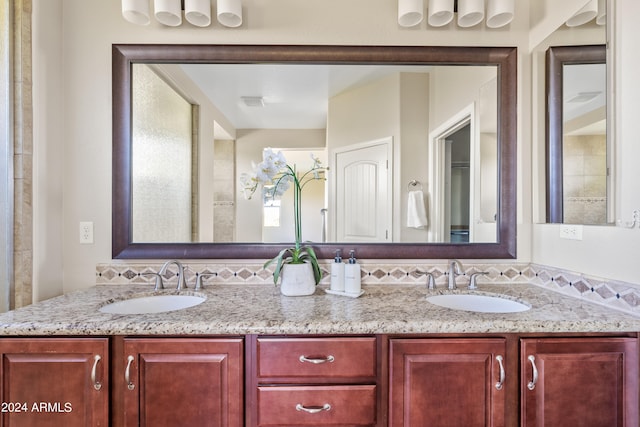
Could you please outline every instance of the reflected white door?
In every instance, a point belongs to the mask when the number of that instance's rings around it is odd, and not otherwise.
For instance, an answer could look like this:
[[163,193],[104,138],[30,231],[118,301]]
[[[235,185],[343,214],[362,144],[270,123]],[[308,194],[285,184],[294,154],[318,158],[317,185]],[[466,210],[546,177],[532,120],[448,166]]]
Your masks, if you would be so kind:
[[392,173],[389,169],[391,163],[392,137],[370,142],[342,148],[335,151],[336,203],[336,242],[380,242],[391,241],[391,210],[392,206],[391,181]]

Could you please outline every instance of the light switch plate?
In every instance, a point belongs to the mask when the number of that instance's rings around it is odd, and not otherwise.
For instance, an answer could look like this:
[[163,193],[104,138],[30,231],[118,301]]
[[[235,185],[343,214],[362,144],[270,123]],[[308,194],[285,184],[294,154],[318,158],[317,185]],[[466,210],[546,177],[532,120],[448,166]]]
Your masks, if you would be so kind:
[[583,226],[578,224],[562,224],[560,227],[560,238],[565,239],[578,240],[582,240]]

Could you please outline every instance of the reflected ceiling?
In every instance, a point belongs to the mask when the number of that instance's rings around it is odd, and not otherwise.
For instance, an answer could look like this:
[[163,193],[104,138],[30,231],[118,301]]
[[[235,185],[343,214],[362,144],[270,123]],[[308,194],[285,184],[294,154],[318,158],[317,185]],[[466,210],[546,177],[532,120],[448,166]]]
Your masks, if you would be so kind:
[[[182,64],[181,67],[216,107],[223,112],[236,129],[322,129],[326,127],[328,99],[345,91],[364,85],[388,75],[399,72],[428,73],[432,67],[418,66],[343,65],[265,64],[255,64],[251,67],[241,64]],[[263,105],[259,106],[246,105],[261,99]]]

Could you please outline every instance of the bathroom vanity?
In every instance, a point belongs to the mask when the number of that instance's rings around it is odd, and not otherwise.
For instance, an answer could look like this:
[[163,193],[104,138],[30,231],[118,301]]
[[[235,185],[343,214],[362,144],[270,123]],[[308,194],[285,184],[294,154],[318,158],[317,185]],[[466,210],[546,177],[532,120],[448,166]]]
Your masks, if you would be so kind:
[[[443,293],[470,293],[466,290],[429,290],[422,286],[366,286],[362,298],[347,298],[326,294],[320,287],[311,298],[282,297],[274,286],[207,286],[197,294],[207,298],[197,306],[172,312],[124,315],[101,313],[98,309],[111,302],[155,293],[147,286],[101,286],[65,295],[0,316],[4,414],[4,423],[20,421],[20,425],[43,425],[42,420],[60,420],[59,425],[183,425],[270,426],[338,425],[381,426],[430,425],[434,419],[454,425],[553,425],[556,419],[564,425],[638,425],[639,384],[638,337],[640,318],[524,284],[489,284],[474,293],[495,294],[531,305],[529,310],[517,313],[483,313],[452,310],[427,303],[426,297]],[[32,410],[43,401],[50,412]]]

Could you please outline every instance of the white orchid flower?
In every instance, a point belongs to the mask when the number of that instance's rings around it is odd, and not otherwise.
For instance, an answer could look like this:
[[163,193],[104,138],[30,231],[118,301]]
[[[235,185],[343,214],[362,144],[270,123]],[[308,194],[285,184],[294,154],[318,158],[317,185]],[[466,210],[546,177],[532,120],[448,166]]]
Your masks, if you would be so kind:
[[293,178],[289,175],[285,175],[278,181],[276,187],[274,188],[273,193],[274,198],[282,196],[290,187],[290,185],[293,180]]

